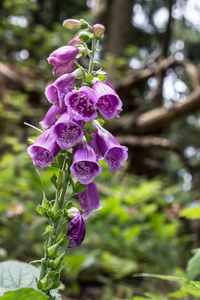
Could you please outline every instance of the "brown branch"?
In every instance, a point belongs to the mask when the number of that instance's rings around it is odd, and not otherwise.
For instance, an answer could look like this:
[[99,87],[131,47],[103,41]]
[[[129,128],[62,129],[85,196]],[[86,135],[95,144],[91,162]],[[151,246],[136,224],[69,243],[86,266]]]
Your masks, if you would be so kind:
[[190,165],[189,161],[184,155],[184,147],[181,146],[177,143],[173,141],[166,138],[157,137],[151,136],[146,136],[140,137],[131,135],[127,135],[125,136],[118,136],[116,137],[118,141],[122,144],[132,148],[140,148],[149,150],[150,149],[160,149],[172,151],[178,154],[178,155],[184,164],[190,172],[192,175],[194,172],[194,168]]
[[115,86],[115,88],[117,92],[121,92],[121,90],[124,90],[129,89],[133,87],[137,87],[147,81],[150,77],[158,75],[162,71],[164,71],[176,64],[176,65],[180,63],[173,57],[175,56],[171,56],[165,59],[164,59],[151,68],[141,69],[137,71],[132,71],[123,79],[118,82]]
[[140,115],[136,120],[134,115],[128,116],[123,117],[114,123],[108,123],[108,127],[114,133],[123,132],[129,133],[146,134],[158,131],[166,125],[171,123],[173,121],[199,109],[200,109],[200,87],[193,91],[190,95],[188,95],[186,99],[180,99],[180,101],[174,104],[172,108],[159,107],[151,110]]

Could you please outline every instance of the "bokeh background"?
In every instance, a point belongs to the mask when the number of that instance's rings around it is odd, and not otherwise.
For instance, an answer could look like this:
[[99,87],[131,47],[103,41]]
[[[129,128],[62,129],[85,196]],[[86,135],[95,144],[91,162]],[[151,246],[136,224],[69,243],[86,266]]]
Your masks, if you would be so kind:
[[[26,122],[38,126],[50,105],[44,95],[45,86],[53,81],[52,70],[46,59],[53,50],[64,45],[75,36],[76,32],[67,30],[61,26],[66,18],[83,18],[92,24],[101,23],[107,28],[96,58],[107,72],[107,78],[115,88],[124,104],[121,118],[107,121],[105,127],[115,135],[121,143],[129,147],[129,160],[115,175],[103,163],[103,172],[97,181],[102,209],[92,214],[87,223],[87,233],[83,247],[69,250],[66,259],[68,265],[61,276],[66,289],[62,291],[63,299],[95,300],[146,299],[200,299],[200,291],[187,288],[175,293],[179,287],[177,283],[139,277],[133,278],[133,274],[142,273],[153,273],[185,276],[188,261],[192,256],[192,250],[200,247],[200,87],[200,0],[195,0],[58,0],[0,0],[0,260],[15,259],[27,261],[42,258],[45,224],[43,220],[36,212],[36,206],[42,201],[42,190],[40,180],[26,151],[29,138],[35,136],[37,132],[23,124]],[[55,191],[50,182],[50,176],[56,171],[51,168],[41,171],[48,199],[53,199]],[[197,262],[196,272],[190,273],[190,279],[198,279],[200,267]],[[81,62],[86,68],[89,62],[85,58]]]

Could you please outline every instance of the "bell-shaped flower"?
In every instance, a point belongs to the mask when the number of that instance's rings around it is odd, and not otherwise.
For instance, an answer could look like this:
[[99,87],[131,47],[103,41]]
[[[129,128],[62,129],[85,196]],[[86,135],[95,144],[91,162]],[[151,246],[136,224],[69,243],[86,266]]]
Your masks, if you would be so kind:
[[50,129],[41,134],[36,140],[34,144],[28,147],[27,151],[30,156],[31,156],[33,160],[33,164],[39,166],[43,169],[44,168],[48,165],[52,163],[55,157],[58,153],[60,149],[56,142],[54,137],[52,137],[50,133]]
[[98,99],[94,90],[86,86],[82,86],[79,90],[75,90],[67,94],[65,98],[65,104],[66,104],[68,108],[68,112],[71,117],[76,120],[84,120],[85,122],[89,122],[93,120],[97,117],[96,104],[98,100]]
[[67,111],[60,116],[55,125],[51,128],[51,132],[52,136],[56,139],[56,141],[60,148],[65,150],[69,149],[75,145],[76,143],[80,142],[83,136],[83,129],[82,131],[84,121],[76,121],[72,119],[71,118],[68,113]]
[[95,134],[91,132],[89,132],[90,136],[91,134],[92,136],[93,137],[91,141],[87,143],[92,147],[92,148],[97,156],[97,159],[100,160],[104,159],[102,155],[101,155],[97,146],[96,139],[96,134]]
[[57,119],[56,115],[57,116],[63,114],[66,110],[67,112],[67,107],[65,106],[62,107],[64,108],[58,108],[54,105],[53,104],[47,112],[43,120],[40,122],[39,123],[43,128],[48,129],[56,123]]
[[75,80],[75,76],[72,74],[65,74],[61,76],[56,80],[55,79],[54,83],[46,87],[45,91],[45,95],[50,103],[54,104],[57,108],[61,108],[65,105],[64,103],[64,99],[67,93],[72,91],[74,88]]
[[68,42],[68,45],[74,46],[77,45],[83,45],[84,42],[83,41],[78,38],[80,37],[76,37],[74,38]]
[[83,216],[82,214],[83,219],[87,219],[93,211],[98,210],[102,208],[99,203],[99,196],[97,187],[95,183],[93,182],[85,186],[86,190],[86,191],[78,193],[79,200],[83,214]]
[[77,47],[68,45],[67,46],[63,46],[57,49],[51,53],[47,60],[48,60],[49,64],[53,65],[54,67],[53,72],[56,77],[58,77],[66,73],[70,73],[74,68],[75,66],[76,57],[79,51],[79,50]]
[[77,247],[78,246],[82,246],[82,243],[85,237],[86,228],[85,223],[82,216],[81,215],[80,211],[78,211],[73,219],[70,221],[67,232],[67,238],[69,242],[68,247],[69,248]]
[[107,119],[111,119],[116,116],[120,113],[122,107],[122,103],[119,97],[113,88],[112,88],[106,83],[104,83],[98,80],[97,79],[92,88],[96,92],[98,99],[98,101],[96,105],[96,108],[98,108],[101,114]]
[[98,160],[96,155],[93,149],[88,145],[86,140],[84,136],[82,140],[79,144],[78,144],[74,150],[73,157],[73,163],[70,169],[72,173],[76,176],[77,180],[83,184],[87,184],[91,183],[94,179],[96,177],[100,175],[102,171],[102,169],[98,163]]
[[96,144],[98,148],[100,153],[108,164],[109,168],[113,171],[117,171],[127,159],[128,157],[128,148],[124,146],[121,146],[119,142],[115,139],[113,135],[101,126],[98,122],[99,121],[93,121],[93,124],[95,124],[97,130],[96,137]]

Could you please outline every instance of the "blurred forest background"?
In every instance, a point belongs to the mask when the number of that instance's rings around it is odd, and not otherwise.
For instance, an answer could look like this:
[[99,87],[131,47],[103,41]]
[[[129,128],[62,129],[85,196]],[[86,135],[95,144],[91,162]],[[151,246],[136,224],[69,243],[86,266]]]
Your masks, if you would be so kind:
[[[151,273],[166,274],[183,277],[187,276],[191,280],[200,278],[200,249],[193,254],[191,250],[200,248],[200,78],[200,4],[199,0],[38,0],[0,0],[0,252],[0,260],[16,259],[29,261],[42,258],[45,225],[35,209],[42,199],[42,192],[40,180],[26,151],[29,137],[37,134],[34,130],[23,124],[27,122],[37,126],[44,116],[49,104],[44,95],[45,86],[53,81],[52,70],[46,59],[53,50],[64,45],[74,37],[75,32],[68,31],[62,27],[62,22],[68,18],[83,18],[92,24],[101,23],[106,27],[105,36],[101,44],[101,51],[97,55],[96,60],[102,59],[101,64],[106,71],[108,80],[116,89],[124,104],[121,118],[106,122],[106,126],[118,139],[123,144],[129,147],[129,159],[127,164],[114,175],[105,165],[103,173],[97,180],[102,208],[87,220],[87,233],[84,246],[69,251],[66,259],[69,263],[63,273],[63,282],[67,288],[63,292],[63,299],[91,300],[95,299],[108,300],[132,299],[136,300],[149,299],[159,300],[176,299],[200,299],[200,291],[188,285],[179,286],[177,282],[164,282],[159,279],[132,277],[137,273]],[[49,199],[53,199],[54,191],[50,183],[50,176],[56,171],[48,168],[41,172]],[[87,66],[87,59],[82,59],[82,64]]]

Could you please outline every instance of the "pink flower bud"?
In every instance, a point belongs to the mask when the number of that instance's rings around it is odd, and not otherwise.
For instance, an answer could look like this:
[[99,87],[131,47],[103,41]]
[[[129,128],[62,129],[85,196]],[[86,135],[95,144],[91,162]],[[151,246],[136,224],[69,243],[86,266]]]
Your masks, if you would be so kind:
[[63,26],[68,29],[80,29],[81,27],[81,22],[79,20],[73,19],[67,19],[63,22]]
[[99,38],[103,36],[101,35],[103,35],[105,31],[105,27],[101,24],[96,24],[91,28],[93,28],[93,32],[95,36]]

